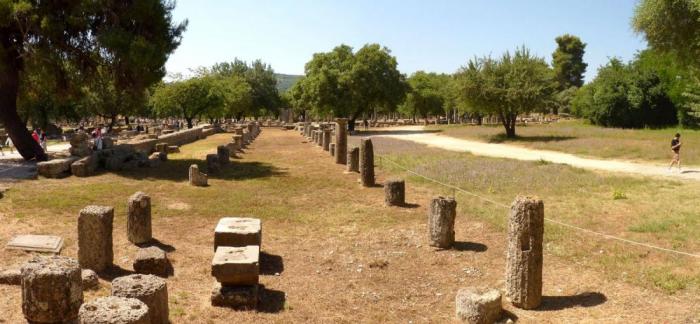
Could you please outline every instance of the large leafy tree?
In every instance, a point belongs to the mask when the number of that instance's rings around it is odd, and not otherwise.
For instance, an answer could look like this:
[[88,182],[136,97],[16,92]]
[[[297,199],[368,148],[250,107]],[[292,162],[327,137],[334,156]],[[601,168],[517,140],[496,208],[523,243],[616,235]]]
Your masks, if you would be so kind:
[[170,117],[177,116],[186,120],[188,128],[192,128],[194,119],[202,116],[209,117],[217,116],[223,113],[224,101],[224,90],[221,84],[217,78],[210,76],[198,76],[185,80],[178,80],[168,83],[164,83],[155,88],[153,95],[150,98],[150,104],[157,115],[161,117]]
[[116,68],[120,72],[114,75],[116,86],[141,91],[164,76],[164,65],[169,54],[177,47],[186,23],[173,24],[171,14],[174,4],[157,0],[121,1],[100,0],[46,1],[19,0],[15,1],[0,1],[0,81],[0,118],[21,155],[26,159],[46,160],[46,155],[31,137],[17,111],[18,99],[24,88],[28,87],[27,72],[33,70],[32,65],[41,64],[50,67],[50,71],[59,75],[58,79],[62,81],[70,80],[59,76],[68,68],[80,74],[89,75],[104,63]]
[[639,2],[633,18],[633,26],[636,31],[643,34],[652,48],[659,51],[674,54],[686,64],[696,69],[700,68],[700,33],[700,3],[696,0],[644,0]]
[[459,88],[463,98],[469,106],[486,114],[491,114],[499,117],[506,131],[506,136],[511,138],[517,136],[515,131],[517,116],[535,110],[541,110],[551,101],[554,90],[551,70],[543,58],[533,56],[527,48],[521,46],[512,55],[507,52],[498,59],[487,57],[470,60],[466,67],[461,68],[456,75]]
[[306,77],[298,82],[298,89],[303,89],[304,95],[299,95],[317,114],[338,117],[346,117],[350,119],[349,126],[350,130],[354,130],[355,120],[364,113],[377,109],[388,111],[394,110],[403,99],[407,89],[405,78],[397,69],[397,62],[388,49],[377,44],[367,44],[354,53],[351,47],[345,45],[341,45],[326,53],[316,53],[310,61],[305,66]]
[[449,76],[443,74],[431,73],[427,73],[423,71],[417,71],[408,78],[408,84],[410,88],[403,103],[399,107],[399,111],[405,115],[412,116],[415,122],[416,115],[427,119],[427,115],[443,113],[446,109],[448,101],[446,97],[448,93],[447,88],[449,85]]
[[241,60],[236,59],[232,62],[217,63],[211,69],[211,73],[217,75],[224,77],[236,77],[241,78],[247,82],[250,92],[251,100],[250,104],[244,109],[239,110],[236,116],[240,118],[247,115],[258,116],[268,113],[277,114],[281,101],[280,95],[277,89],[277,80],[274,71],[270,65],[264,63],[260,60],[253,61],[250,65]]
[[576,90],[582,86],[584,82],[583,74],[586,72],[587,65],[583,60],[586,45],[576,36],[566,34],[557,37],[555,40],[558,46],[552,55],[552,66],[558,86],[558,92],[553,103],[553,111],[556,115],[560,109],[568,109],[570,104],[571,99]]

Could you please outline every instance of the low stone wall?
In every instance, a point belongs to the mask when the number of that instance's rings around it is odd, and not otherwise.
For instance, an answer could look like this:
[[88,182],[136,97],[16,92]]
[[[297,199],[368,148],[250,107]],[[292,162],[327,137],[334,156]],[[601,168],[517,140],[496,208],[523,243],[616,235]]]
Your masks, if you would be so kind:
[[138,141],[128,142],[124,144],[133,147],[134,150],[148,155],[154,151],[156,143],[166,143],[170,145],[182,146],[180,145],[188,144],[216,133],[216,128],[209,125],[204,125],[181,131],[163,135],[156,139],[147,139]]

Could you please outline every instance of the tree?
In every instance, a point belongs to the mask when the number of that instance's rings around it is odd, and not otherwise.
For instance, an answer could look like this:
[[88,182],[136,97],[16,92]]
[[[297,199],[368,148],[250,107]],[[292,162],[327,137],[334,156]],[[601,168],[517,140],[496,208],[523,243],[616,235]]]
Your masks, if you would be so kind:
[[444,113],[447,101],[445,97],[446,93],[445,87],[448,85],[449,77],[443,74],[429,73],[422,71],[417,71],[408,78],[408,84],[410,88],[403,103],[399,107],[400,112],[407,115],[412,116],[415,122],[416,115],[426,118],[431,114],[439,114]]
[[644,35],[650,46],[656,50],[674,55],[687,65],[695,69],[700,68],[700,63],[697,59],[700,55],[700,3],[695,0],[643,0],[637,5],[632,23],[635,31]]
[[537,109],[542,110],[552,99],[553,90],[552,73],[543,58],[533,56],[527,48],[523,47],[517,49],[513,55],[507,52],[499,59],[488,57],[470,60],[467,65],[459,70],[456,76],[462,96],[469,106],[485,114],[494,114],[499,117],[506,131],[506,136],[512,138],[516,136],[515,131],[517,116]]
[[558,84],[558,91],[560,92],[557,96],[553,111],[556,115],[560,108],[568,109],[569,100],[576,89],[582,86],[584,82],[583,75],[586,71],[587,65],[583,60],[586,45],[576,36],[566,34],[555,38],[558,46],[552,55],[552,66],[556,80]]
[[80,0],[70,1],[0,1],[0,91],[0,118],[21,155],[26,159],[46,160],[47,156],[31,137],[17,111],[17,103],[23,87],[28,87],[25,72],[32,69],[31,65],[40,64],[52,67],[59,75],[69,68],[83,74],[90,74],[101,64],[107,61],[120,67],[116,82],[121,85],[127,85],[142,89],[162,78],[167,57],[177,47],[187,22],[173,26],[171,12],[174,4],[153,0],[144,0],[128,2]]
[[213,66],[208,73],[226,77],[236,76],[243,79],[248,83],[250,94],[252,100],[245,110],[239,110],[236,115],[239,119],[248,114],[256,117],[268,113],[277,113],[281,102],[279,93],[277,89],[277,80],[274,71],[270,65],[264,63],[260,60],[255,60],[249,65],[244,61],[236,59],[235,58],[233,62],[218,63]]
[[227,90],[221,81],[215,77],[206,75],[194,77],[186,80],[179,80],[162,84],[156,88],[150,99],[152,107],[158,115],[164,117],[179,116],[186,120],[188,128],[193,128],[193,120],[197,117],[205,116],[212,118],[223,115],[223,110],[226,105],[226,100],[224,92]]
[[394,110],[403,99],[407,89],[405,78],[398,70],[396,58],[390,55],[390,50],[377,44],[367,44],[354,54],[351,47],[344,45],[337,46],[330,52],[314,54],[312,60],[307,63],[305,67],[306,77],[297,83],[305,94],[299,98],[305,98],[305,102],[318,114],[349,118],[349,130],[354,130],[355,120],[364,113],[368,112],[372,109]]

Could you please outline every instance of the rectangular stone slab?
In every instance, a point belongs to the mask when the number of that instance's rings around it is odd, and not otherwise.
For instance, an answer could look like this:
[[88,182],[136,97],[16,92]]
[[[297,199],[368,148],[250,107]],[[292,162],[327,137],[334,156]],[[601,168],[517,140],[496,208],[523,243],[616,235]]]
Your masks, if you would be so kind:
[[225,217],[220,219],[216,227],[214,240],[215,250],[220,246],[224,246],[241,247],[251,245],[261,246],[261,223],[260,219],[253,218],[233,217]]
[[259,273],[259,246],[234,247],[220,246],[216,251],[213,259],[211,273],[216,279],[220,283],[225,286],[230,285],[253,285],[258,283]]
[[63,243],[63,239],[57,236],[41,235],[18,235],[11,239],[6,246],[6,249],[16,249],[30,251],[53,253],[58,253],[61,251]]

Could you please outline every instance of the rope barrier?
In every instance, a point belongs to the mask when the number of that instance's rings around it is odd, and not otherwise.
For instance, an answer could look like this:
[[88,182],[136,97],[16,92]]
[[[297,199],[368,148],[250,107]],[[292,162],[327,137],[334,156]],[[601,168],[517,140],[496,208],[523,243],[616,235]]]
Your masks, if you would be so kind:
[[[615,240],[634,245],[641,246],[659,251],[681,255],[700,259],[700,255],[682,251],[673,250],[641,242],[631,240],[583,228],[552,219],[548,218],[545,218],[546,221],[562,226],[581,231],[593,235],[597,235],[607,239]],[[440,181],[426,176],[409,169],[398,163],[390,159],[378,156],[381,163],[384,159],[399,168],[407,172],[432,182],[454,190],[461,192],[503,208],[507,209],[511,208],[507,205],[477,194],[466,190],[460,187],[442,182]]]

